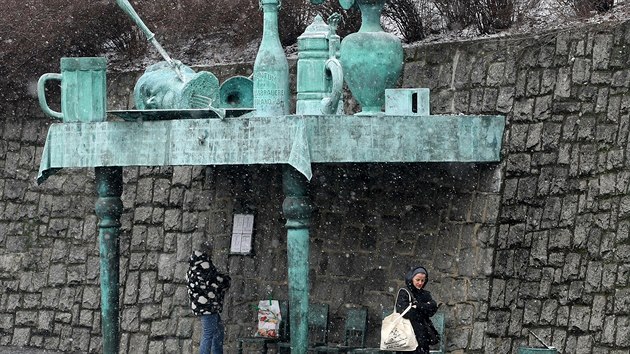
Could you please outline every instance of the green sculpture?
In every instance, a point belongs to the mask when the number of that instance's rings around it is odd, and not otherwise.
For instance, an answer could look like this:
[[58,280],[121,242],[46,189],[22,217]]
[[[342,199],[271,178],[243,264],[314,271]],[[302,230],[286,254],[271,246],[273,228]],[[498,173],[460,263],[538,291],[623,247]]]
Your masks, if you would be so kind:
[[219,92],[220,98],[219,108],[253,108],[253,81],[247,77],[241,76],[235,76],[228,79],[221,84]]
[[160,62],[148,67],[137,82],[134,89],[134,99],[136,108],[140,110],[159,109],[178,109],[218,107],[219,101],[219,81],[212,73],[204,71],[197,73],[187,66],[179,65],[176,72],[168,62]]
[[168,64],[177,74],[177,75],[181,81],[185,81],[185,80],[180,71],[179,67],[181,64],[181,62],[174,61],[163,48],[157,40],[154,35],[144,23],[141,19],[128,0],[116,0],[117,5],[131,18],[142,31],[144,33],[148,40],[158,51]]
[[[65,57],[60,60],[61,73],[47,73],[41,76],[38,82],[38,95],[40,107],[48,115],[54,118],[60,119],[64,122],[95,122],[104,121],[106,117],[107,100],[106,83],[106,59],[101,57],[69,58]],[[45,83],[51,80],[57,80],[61,82],[61,113],[51,110],[46,100]]]
[[289,114],[289,75],[288,62],[279,38],[278,27],[278,9],[280,5],[280,0],[260,0],[260,5],[263,11],[264,20],[263,27],[263,37],[255,61],[253,71],[253,84],[254,106],[256,116],[273,116]]
[[[240,76],[226,80],[220,87],[215,76],[207,72],[195,73],[192,69],[169,57],[126,0],[117,0],[118,5],[139,25],[165,60],[149,67],[137,82],[134,91],[137,110],[108,112],[122,117],[124,121],[105,121],[104,104],[91,105],[87,102],[106,102],[106,90],[80,91],[64,89],[64,77],[80,86],[89,84],[97,71],[99,80],[104,81],[105,59],[77,58],[62,60],[62,74],[47,74],[46,79],[62,77],[62,106],[63,122],[50,125],[40,164],[39,184],[60,168],[95,167],[97,192],[96,213],[99,218],[103,353],[114,354],[119,352],[119,263],[118,242],[122,209],[122,166],[281,164],[283,168],[283,212],[286,219],[289,297],[291,312],[291,353],[306,354],[308,346],[309,260],[309,238],[312,206],[308,196],[308,181],[312,176],[311,163],[436,162],[499,162],[505,119],[500,116],[429,115],[429,89],[417,88],[393,89],[402,67],[402,48],[399,40],[381,30],[379,17],[385,0],[338,0],[345,9],[357,5],[363,13],[361,31],[346,37],[341,43],[336,31],[339,16],[332,16],[326,25],[321,17],[316,18],[299,40],[297,104],[297,116],[289,113],[289,65],[279,40],[278,25],[279,0],[259,0],[264,16],[263,38],[253,67],[253,80]],[[360,115],[342,115],[341,89],[344,79],[363,109]],[[78,113],[71,113],[64,100],[80,102]],[[82,70],[75,76],[73,63],[80,63]],[[49,114],[47,104],[41,108]],[[325,0],[310,0],[319,4]],[[43,82],[38,90],[43,94]],[[256,114],[248,116],[254,107]]]
[[[381,11],[386,0],[339,0],[343,8],[348,9],[353,6],[358,6],[362,15],[362,24],[359,32],[346,36],[341,43],[340,58],[344,74],[344,78],[355,99],[361,104],[362,111],[358,114],[367,115],[381,114],[384,103],[384,95],[385,89],[394,87],[400,76],[403,64],[403,51],[401,41],[394,35],[384,32],[380,24]],[[310,0],[315,4],[323,3],[323,0]]]
[[123,204],[121,199],[122,191],[122,167],[97,167],[95,171],[97,196],[95,211],[100,220],[98,225],[99,233],[100,273],[101,297],[101,317],[103,341],[103,354],[119,353],[119,306],[118,302],[119,296],[119,251],[120,219],[123,209]]
[[[163,57],[164,61],[148,67],[136,84],[134,90],[134,97],[135,105],[138,110],[152,110],[195,109],[205,109],[218,108],[221,104],[219,100],[219,82],[214,74],[204,71],[197,73],[189,67],[171,58],[155,38],[154,34],[150,31],[127,0],[115,0],[119,6],[141,29],[149,40]],[[222,118],[224,113],[219,114]]]
[[336,26],[340,16],[336,14],[329,18],[330,26],[324,22],[321,16],[317,15],[312,23],[298,39],[297,92],[296,114],[343,114],[343,104],[341,100],[343,85],[343,72],[342,67],[338,59],[339,37],[336,33]]

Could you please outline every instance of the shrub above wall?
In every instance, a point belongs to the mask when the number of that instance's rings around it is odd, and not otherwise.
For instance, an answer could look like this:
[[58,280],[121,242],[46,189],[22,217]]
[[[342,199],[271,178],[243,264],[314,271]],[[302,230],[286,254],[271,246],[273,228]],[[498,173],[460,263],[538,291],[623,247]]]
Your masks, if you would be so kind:
[[[435,44],[407,49],[403,81],[405,87],[431,87],[433,114],[505,114],[508,119],[501,164],[361,164],[315,165],[310,195],[316,206],[311,231],[311,300],[330,305],[330,339],[338,341],[345,305],[358,303],[369,307],[370,344],[375,346],[382,309],[391,306],[394,292],[402,285],[402,272],[412,265],[425,264],[431,272],[430,289],[445,311],[447,352],[486,353],[515,353],[519,345],[538,345],[528,329],[565,353],[618,352],[630,349],[627,301],[629,245],[627,196],[630,180],[627,152],[630,106],[627,56],[629,24],[521,37]],[[224,315],[228,351],[234,351],[235,337],[251,334],[256,319],[252,305],[270,296],[286,301],[286,232],[281,212],[283,196],[279,166],[125,168],[121,246],[121,310],[122,350],[135,353],[191,352],[197,347],[201,328],[189,310],[183,277],[190,251],[204,239],[215,241],[217,265],[234,276]],[[62,170],[39,187],[34,182],[48,125],[34,100],[25,99],[5,112],[33,112],[29,119],[5,119],[0,124],[0,286],[7,291],[0,293],[0,345],[36,347],[54,350],[100,353],[100,303],[93,172],[88,170]],[[233,214],[245,211],[255,214],[254,256],[228,256]],[[110,75],[109,97],[116,106],[124,106],[137,73]],[[229,77],[228,66],[216,69]]]

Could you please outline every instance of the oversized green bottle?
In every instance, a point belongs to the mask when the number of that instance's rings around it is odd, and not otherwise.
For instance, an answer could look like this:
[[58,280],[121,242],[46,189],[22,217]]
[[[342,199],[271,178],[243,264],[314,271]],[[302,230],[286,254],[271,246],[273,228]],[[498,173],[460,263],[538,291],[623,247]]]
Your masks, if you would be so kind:
[[277,116],[289,114],[289,99],[290,95],[289,88],[289,73],[288,62],[279,38],[278,27],[278,9],[280,5],[280,0],[259,0],[263,11],[263,36],[254,65],[253,78],[254,83],[253,88],[255,114],[260,117],[265,116]]

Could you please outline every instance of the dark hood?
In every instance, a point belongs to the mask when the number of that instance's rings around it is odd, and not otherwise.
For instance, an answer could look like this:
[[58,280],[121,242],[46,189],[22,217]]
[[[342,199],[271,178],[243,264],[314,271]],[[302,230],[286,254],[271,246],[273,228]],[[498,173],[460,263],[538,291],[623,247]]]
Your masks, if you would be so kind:
[[408,288],[412,291],[419,291],[415,287],[412,282],[412,279],[414,275],[418,269],[422,269],[426,275],[426,280],[421,290],[425,288],[429,281],[429,276],[428,272],[426,268],[422,266],[416,266],[412,268],[406,273],[405,279],[405,283]]

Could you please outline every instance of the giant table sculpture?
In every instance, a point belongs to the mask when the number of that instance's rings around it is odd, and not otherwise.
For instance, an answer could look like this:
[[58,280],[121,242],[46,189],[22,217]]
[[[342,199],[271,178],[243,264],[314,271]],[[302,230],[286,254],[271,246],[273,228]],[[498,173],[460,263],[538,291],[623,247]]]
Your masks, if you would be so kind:
[[[429,115],[429,89],[391,89],[401,73],[402,53],[400,41],[382,31],[379,20],[384,0],[356,0],[362,11],[363,24],[359,33],[347,36],[342,43],[335,32],[338,18],[333,16],[327,25],[319,15],[298,40],[297,91],[296,115],[289,112],[289,69],[278,35],[278,11],[280,0],[260,0],[264,15],[263,39],[254,65],[253,80],[236,76],[219,85],[212,73],[197,73],[171,58],[158,46],[166,61],[147,69],[136,85],[135,96],[136,110],[109,112],[124,119],[106,122],[104,112],[98,111],[93,101],[102,102],[106,91],[93,89],[86,81],[104,82],[103,63],[96,58],[62,58],[62,73],[42,77],[39,88],[41,108],[64,122],[50,125],[37,180],[41,183],[58,168],[96,167],[97,202],[96,212],[100,219],[99,230],[101,273],[103,353],[118,353],[119,346],[118,241],[122,208],[122,166],[135,166],[277,164],[283,165],[284,214],[286,219],[292,353],[306,354],[308,335],[309,276],[308,272],[309,232],[311,206],[307,196],[312,163],[377,162],[498,162],[505,120],[502,116]],[[58,79],[62,81],[62,109],[69,112],[51,112],[43,95],[45,80]],[[363,110],[357,115],[344,115],[341,91],[344,78]],[[116,1],[139,24],[153,44],[157,44],[152,34],[142,23],[126,0]],[[80,97],[69,88],[74,82],[89,88]],[[339,0],[344,7],[355,6],[353,0]],[[69,114],[74,106],[77,114]],[[310,0],[318,4],[324,0]]]

